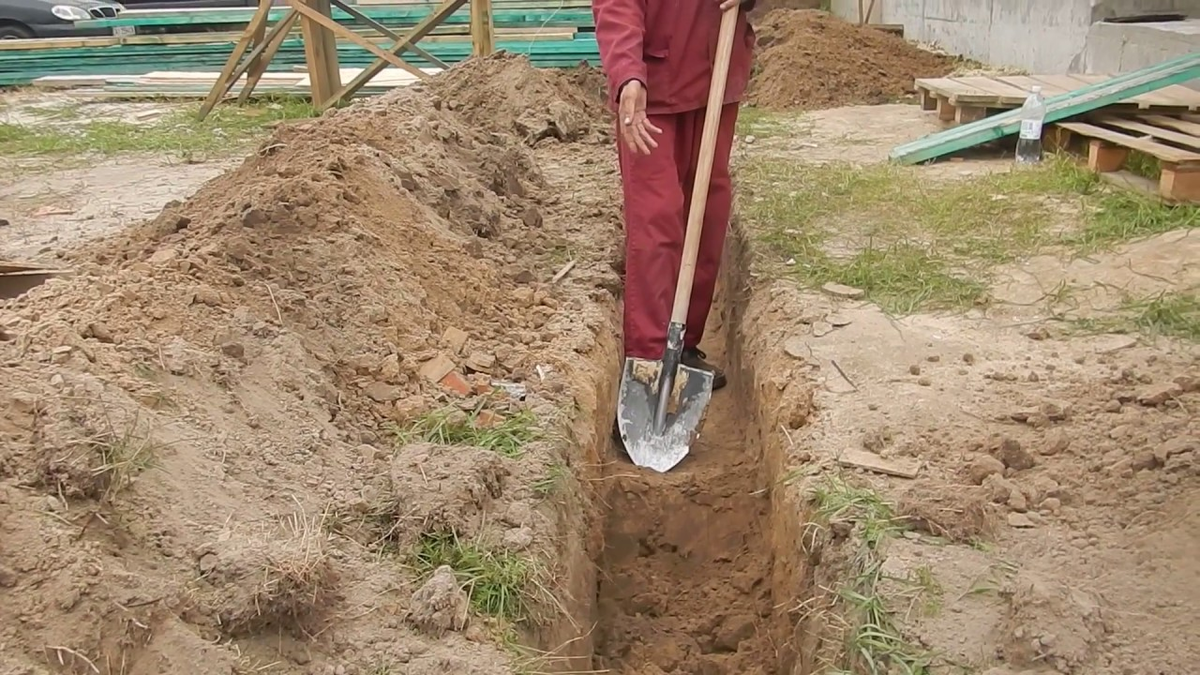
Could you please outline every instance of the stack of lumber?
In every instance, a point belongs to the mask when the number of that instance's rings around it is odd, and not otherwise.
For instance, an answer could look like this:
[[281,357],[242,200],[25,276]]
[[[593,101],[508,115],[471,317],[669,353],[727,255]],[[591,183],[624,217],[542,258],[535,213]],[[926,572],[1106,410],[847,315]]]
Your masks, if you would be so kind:
[[[77,22],[81,28],[104,28],[133,35],[106,37],[0,41],[0,85],[23,85],[45,77],[136,76],[155,71],[220,71],[255,9],[241,9],[129,10],[112,19],[99,19]],[[583,62],[600,63],[589,0],[492,0],[497,49],[528,55],[536,67],[573,67]],[[419,43],[424,50],[450,65],[470,57],[469,8],[465,6]],[[417,24],[439,5],[431,0],[390,0],[386,6],[360,2],[362,13],[399,34]],[[298,26],[284,41],[269,70],[287,72],[305,63],[303,42]],[[339,64],[348,67],[364,67],[376,57],[354,42],[338,40]],[[335,8],[332,17],[386,48],[391,41],[355,23],[350,15]],[[422,69],[433,65],[407,50],[401,57]],[[278,21],[288,9],[278,6],[271,11],[270,22]]]
[[1149,187],[1165,199],[1178,202],[1200,202],[1200,116],[1187,114],[1176,116],[1148,114],[1111,113],[1091,115],[1078,120],[1059,122],[1051,132],[1052,144],[1070,150],[1077,136],[1087,142],[1087,161],[1090,169],[1101,174],[1121,172],[1137,152],[1155,159],[1157,178]]
[[[1111,76],[1101,75],[1034,75],[1030,76],[982,76],[915,79],[915,84],[924,110],[937,113],[940,120],[952,124],[966,124],[1002,111],[1021,107],[1034,85],[1042,86],[1042,95],[1048,99],[1105,82]],[[1200,92],[1180,85],[1170,85],[1160,89],[1128,98],[1105,108],[1106,112],[1140,112],[1167,113],[1192,112],[1200,110]]]
[[[48,76],[34,81],[34,87],[45,89],[71,89],[73,98],[133,99],[138,98],[180,99],[203,99],[207,96],[221,73],[214,71],[153,71],[142,75],[126,76]],[[299,71],[266,73],[254,88],[254,96],[309,96],[311,83],[306,72]],[[391,89],[410,85],[417,81],[417,77],[409,72],[389,66],[372,78],[370,82],[355,93],[355,97],[376,95]],[[340,81],[349,82],[361,72],[362,68],[340,68]],[[231,95],[238,95],[247,78],[244,74],[230,90]],[[432,75],[440,71],[435,68],[421,68],[425,72]]]

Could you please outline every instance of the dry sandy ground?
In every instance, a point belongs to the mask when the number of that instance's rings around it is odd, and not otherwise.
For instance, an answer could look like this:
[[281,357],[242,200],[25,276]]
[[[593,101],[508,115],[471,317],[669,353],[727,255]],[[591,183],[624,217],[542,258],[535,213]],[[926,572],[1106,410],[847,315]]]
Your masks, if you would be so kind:
[[[714,405],[714,419],[728,426],[699,445],[696,460],[667,477],[638,476],[604,445],[614,360],[615,180],[610,156],[597,160],[596,143],[528,151],[509,139],[470,132],[446,109],[413,108],[432,147],[490,148],[485,170],[456,155],[454,172],[438,173],[446,150],[414,150],[381,129],[369,140],[392,155],[364,151],[356,139],[335,138],[335,160],[291,136],[309,188],[252,193],[227,175],[196,204],[160,217],[149,240],[111,244],[112,272],[92,270],[100,289],[71,305],[50,292],[21,308],[21,333],[46,311],[81,311],[85,343],[46,322],[32,344],[58,379],[15,363],[26,391],[6,433],[21,440],[29,420],[48,411],[29,394],[54,389],[82,397],[99,385],[78,354],[122,374],[115,401],[140,400],[158,420],[175,417],[145,401],[173,397],[184,409],[160,438],[171,473],[147,473],[127,494],[130,523],[109,525],[109,512],[27,480],[27,450],[0,465],[4,535],[53,542],[56,558],[40,562],[0,544],[0,612],[0,649],[19,649],[22,661],[2,673],[36,673],[34,653],[92,672],[72,654],[129,655],[133,670],[102,663],[105,673],[161,673],[174,654],[204,659],[209,672],[360,673],[512,672],[488,644],[489,621],[460,622],[466,611],[452,580],[417,638],[409,627],[418,586],[359,546],[321,540],[341,578],[321,600],[336,610],[332,622],[301,625],[315,634],[258,626],[239,579],[255,569],[257,526],[329,505],[371,513],[373,494],[420,495],[421,515],[515,550],[549,548],[572,598],[567,617],[522,637],[547,648],[578,640],[554,668],[606,667],[628,675],[809,673],[839,648],[837,591],[847,583],[855,524],[819,523],[808,490],[830,479],[847,448],[921,465],[915,480],[851,472],[844,479],[873,487],[921,525],[879,551],[892,588],[881,587],[906,638],[941,655],[936,673],[1140,675],[1187,673],[1200,659],[1195,633],[1200,567],[1199,405],[1196,346],[1122,336],[1072,337],[1039,333],[1040,309],[1022,301],[1067,278],[1105,307],[1103,280],[1150,290],[1199,278],[1197,239],[1181,231],[1063,265],[1056,256],[1036,257],[999,274],[994,311],[892,318],[869,304],[835,298],[774,279],[751,262],[766,254],[744,235],[729,264],[709,351],[729,360],[734,384]],[[152,215],[237,163],[177,165],[140,157],[61,171],[29,171],[0,182],[0,257],[55,259]],[[363,419],[407,420],[436,396],[417,370],[446,345],[445,330],[462,326],[472,333],[462,359],[502,363],[496,371],[528,383],[539,406],[567,416],[574,449],[559,457],[538,446],[532,466],[481,454],[449,459],[420,443],[394,452]],[[805,132],[740,143],[738,162],[768,157],[879,162],[893,145],[932,129],[914,105],[821,111],[803,118]],[[342,220],[315,216],[276,238],[248,242],[217,217],[224,190],[242,200],[220,217],[254,231],[274,198],[303,206],[306,192],[338,204]],[[570,467],[571,505],[549,505],[536,499],[527,482],[560,464]],[[206,614],[138,592],[141,578],[156,595],[184,586],[235,616]],[[382,178],[357,194],[321,172],[395,176],[415,201]],[[1003,165],[976,161],[930,166],[929,177],[948,180]],[[218,257],[173,233],[184,218],[220,244]],[[115,316],[130,325],[133,360],[102,327]],[[351,271],[358,257],[377,272],[403,278],[381,289]],[[558,290],[547,281],[566,255],[583,260]],[[76,486],[69,466],[42,467],[59,491]],[[52,624],[91,625],[105,621],[102,636],[72,636]],[[410,237],[435,251],[394,264]],[[288,178],[289,164],[263,158],[261,175]],[[230,583],[191,588],[192,570]],[[390,234],[398,212],[425,224]],[[143,294],[127,312],[112,305],[121,292]],[[338,287],[354,294],[348,303],[321,306]],[[335,260],[347,277],[324,279],[324,260]],[[57,427],[29,443],[48,453]],[[298,230],[321,255],[288,244]],[[47,410],[67,416],[71,401],[58,397]],[[187,313],[146,319],[173,302]],[[188,514],[163,505],[186,492]],[[523,124],[490,127],[492,135],[516,134]],[[445,290],[454,277],[481,293]],[[514,167],[518,185],[504,184],[502,167]],[[312,547],[311,533],[280,540]],[[444,100],[471,100],[466,90],[450,90]],[[436,574],[417,592],[438,593]]]

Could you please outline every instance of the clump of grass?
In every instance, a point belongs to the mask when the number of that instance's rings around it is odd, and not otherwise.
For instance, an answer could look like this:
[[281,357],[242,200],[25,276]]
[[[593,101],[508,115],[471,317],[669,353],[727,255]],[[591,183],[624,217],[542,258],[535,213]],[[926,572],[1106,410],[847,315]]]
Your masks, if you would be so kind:
[[96,499],[103,503],[110,503],[144,471],[157,466],[157,456],[160,446],[135,414],[122,425],[115,421],[110,412],[106,411],[98,429],[90,424],[83,436],[66,443],[66,452],[60,455],[49,455],[41,469],[41,482],[63,498],[80,497]]
[[1112,315],[1075,320],[1073,325],[1085,332],[1133,333],[1140,332],[1151,337],[1171,337],[1200,343],[1200,296],[1194,288],[1183,291],[1164,291],[1148,297],[1126,298]]
[[526,409],[494,423],[483,423],[481,416],[490,412],[478,411],[468,414],[451,407],[429,412],[414,422],[410,427],[397,433],[397,440],[402,444],[421,441],[441,445],[463,445],[488,449],[510,458],[517,458],[523,454],[525,445],[539,438],[535,415]]
[[[738,170],[744,201],[741,210],[761,241],[787,265],[787,273],[814,287],[831,281],[861,288],[869,299],[892,313],[908,313],[924,309],[962,309],[983,303],[992,265],[1028,256],[1050,245],[1066,245],[1083,252],[1114,243],[1200,224],[1200,206],[1169,206],[1149,197],[1106,187],[1099,177],[1065,156],[1051,155],[1042,165],[946,181],[928,181],[922,169],[885,163],[860,166],[842,162],[819,166],[779,159],[750,161]],[[1072,230],[1057,224],[1067,216],[1083,220],[1082,226]]]
[[464,585],[472,608],[480,614],[511,620],[521,620],[528,615],[530,605],[527,589],[535,574],[532,562],[512,552],[488,550],[474,542],[464,541],[452,532],[435,532],[422,535],[413,556],[413,565],[424,578],[443,565],[449,566]]
[[750,106],[739,109],[736,132],[740,136],[754,136],[758,138],[767,138],[785,136],[806,136],[811,134],[811,126],[804,124],[802,115],[775,112]]
[[848,656],[853,672],[874,675],[890,675],[897,673],[924,675],[928,673],[934,656],[904,638],[878,589],[884,577],[882,571],[883,556],[881,548],[887,540],[904,530],[903,520],[896,517],[893,507],[876,492],[868,488],[853,486],[840,477],[828,477],[812,491],[818,519],[828,523],[849,521],[854,523],[854,551],[850,580],[837,590],[838,597],[849,610],[850,624],[846,636]]
[[197,106],[186,106],[148,123],[133,123],[117,120],[95,120],[85,123],[47,127],[0,123],[0,154],[11,156],[26,155],[70,155],[87,153],[105,155],[145,152],[171,152],[185,155],[212,152],[229,152],[238,146],[261,136],[267,128],[282,120],[312,117],[317,112],[310,102],[296,98],[275,98],[244,107],[224,106],[216,108],[203,122],[196,119]]
[[546,474],[534,482],[532,486],[533,492],[539,497],[543,499],[552,495],[560,489],[567,477],[567,470],[565,466],[559,463],[555,463],[548,468]]

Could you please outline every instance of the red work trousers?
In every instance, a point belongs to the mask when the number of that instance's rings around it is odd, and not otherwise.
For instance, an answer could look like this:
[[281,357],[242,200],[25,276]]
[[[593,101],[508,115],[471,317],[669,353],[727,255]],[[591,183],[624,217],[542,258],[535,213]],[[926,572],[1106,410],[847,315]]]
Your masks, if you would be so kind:
[[[694,180],[698,165],[705,109],[649,116],[651,122],[664,132],[655,137],[659,145],[647,156],[628,149],[618,135],[619,160],[623,185],[626,250],[624,305],[624,349],[627,357],[658,359],[662,357],[679,271]],[[722,111],[684,339],[685,348],[694,348],[700,343],[712,303],[732,206],[732,187],[729,163],[739,104],[730,103]]]

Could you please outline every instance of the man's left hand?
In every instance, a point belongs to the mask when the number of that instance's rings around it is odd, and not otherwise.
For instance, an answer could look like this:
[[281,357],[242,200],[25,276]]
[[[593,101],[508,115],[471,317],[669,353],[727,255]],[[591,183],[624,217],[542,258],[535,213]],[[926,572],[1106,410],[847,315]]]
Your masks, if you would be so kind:
[[752,0],[717,0],[720,1],[720,9],[724,11],[749,3]]

